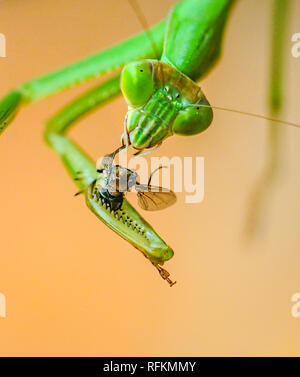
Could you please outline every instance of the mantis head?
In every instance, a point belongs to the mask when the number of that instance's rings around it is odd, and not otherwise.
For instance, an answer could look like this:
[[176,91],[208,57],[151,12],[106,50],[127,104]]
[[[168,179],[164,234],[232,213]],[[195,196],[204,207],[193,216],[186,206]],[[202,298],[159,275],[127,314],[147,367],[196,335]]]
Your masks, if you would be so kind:
[[196,83],[170,65],[156,60],[144,60],[130,63],[124,67],[121,77],[121,89],[128,105],[128,111],[125,124],[126,128],[125,133],[133,147],[137,149],[151,148],[159,144],[167,137],[172,135],[173,133],[183,135],[192,135],[197,134],[205,130],[211,123],[213,116],[212,110],[204,94]]

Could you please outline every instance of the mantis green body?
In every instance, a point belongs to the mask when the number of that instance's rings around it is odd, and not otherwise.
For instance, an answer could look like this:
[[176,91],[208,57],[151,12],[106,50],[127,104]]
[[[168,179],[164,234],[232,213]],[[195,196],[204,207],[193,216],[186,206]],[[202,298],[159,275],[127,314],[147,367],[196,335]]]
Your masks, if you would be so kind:
[[[4,131],[22,105],[28,104],[76,85],[82,82],[120,68],[129,63],[123,70],[121,83],[124,96],[129,105],[126,127],[130,141],[136,149],[148,148],[159,144],[167,137],[174,133],[188,135],[199,133],[208,127],[212,119],[212,110],[208,107],[198,108],[197,104],[209,104],[203,93],[194,81],[200,79],[208,72],[219,57],[223,31],[233,0],[183,0],[172,9],[167,19],[149,30],[159,56],[156,56],[146,31],[113,47],[62,69],[26,83],[9,93],[0,103],[0,132]],[[87,204],[94,214],[110,228],[137,248],[155,265],[162,264],[173,256],[173,251],[158,235],[154,230],[124,198],[121,209],[113,213],[96,198],[89,186],[98,176],[94,162],[66,135],[67,129],[88,112],[92,111],[120,93],[120,75],[116,76],[86,93],[68,105],[46,123],[45,138],[48,145],[61,156],[62,161],[71,177],[81,190],[88,186],[85,196]],[[168,279],[165,271],[157,267],[163,278]],[[75,181],[79,170],[82,175],[81,181]]]

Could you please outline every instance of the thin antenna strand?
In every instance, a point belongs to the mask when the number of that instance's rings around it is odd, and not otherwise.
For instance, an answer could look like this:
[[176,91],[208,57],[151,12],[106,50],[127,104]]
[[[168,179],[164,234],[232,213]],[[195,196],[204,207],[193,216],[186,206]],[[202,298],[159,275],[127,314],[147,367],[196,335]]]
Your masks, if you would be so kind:
[[156,45],[149,30],[149,26],[145,16],[144,15],[140,7],[136,1],[137,0],[128,0],[129,3],[136,15],[139,21],[146,33],[148,37],[152,47],[153,52],[157,60],[161,59],[160,58]]
[[270,117],[264,116],[263,115],[250,112],[242,111],[234,109],[220,107],[218,106],[213,106],[201,104],[197,104],[197,107],[209,107],[213,109],[230,112],[258,118],[274,122],[279,123],[298,128],[300,128],[300,124],[295,123],[293,122],[285,121],[283,120]]
[[[211,107],[213,109],[230,112],[235,113],[266,120],[287,125],[293,127],[300,128],[300,124],[295,123],[274,118],[265,116],[259,114],[227,108],[215,106],[206,105],[202,104],[197,104],[197,106],[207,107]],[[152,49],[157,60],[161,59],[160,58],[156,45],[149,31],[149,26],[147,21],[139,5],[136,0],[128,0],[129,3],[136,15],[139,21],[146,33],[152,46]]]

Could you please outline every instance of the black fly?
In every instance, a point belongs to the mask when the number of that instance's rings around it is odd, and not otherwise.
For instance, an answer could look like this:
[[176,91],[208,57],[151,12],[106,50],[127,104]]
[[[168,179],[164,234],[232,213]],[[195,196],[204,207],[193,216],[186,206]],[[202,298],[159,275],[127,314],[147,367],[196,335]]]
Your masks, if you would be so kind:
[[151,179],[155,170],[151,175],[147,184],[146,185],[138,183],[138,174],[130,170],[119,165],[113,165],[113,161],[117,153],[118,153],[126,146],[122,146],[112,153],[104,157],[101,164],[101,168],[97,170],[101,175],[93,184],[96,190],[109,204],[112,210],[116,211],[121,207],[125,193],[135,188],[138,198],[138,203],[142,209],[150,211],[160,210],[168,207],[176,202],[176,195],[168,189],[150,185]]

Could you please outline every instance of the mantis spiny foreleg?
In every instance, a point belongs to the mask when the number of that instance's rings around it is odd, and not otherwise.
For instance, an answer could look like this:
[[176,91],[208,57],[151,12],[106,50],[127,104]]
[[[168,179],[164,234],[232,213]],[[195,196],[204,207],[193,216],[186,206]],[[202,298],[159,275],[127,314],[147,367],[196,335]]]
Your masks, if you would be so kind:
[[[88,206],[97,217],[109,227],[122,237],[128,241],[145,255],[157,269],[161,277],[167,281],[171,287],[174,283],[170,280],[168,272],[158,265],[169,259],[173,256],[173,251],[158,235],[151,226],[138,213],[125,198],[121,207],[118,211],[112,211],[105,201],[94,196],[91,188],[91,184],[97,177],[96,167],[94,163],[66,134],[67,130],[72,126],[77,119],[85,113],[104,103],[119,93],[119,77],[117,76],[95,88],[67,106],[47,122],[45,133],[45,140],[52,149],[61,156],[62,162],[78,187],[85,192],[86,201]],[[79,171],[81,180],[77,180]]]
[[[151,43],[146,32],[143,32],[125,41],[81,61],[28,82],[7,94],[0,102],[0,134],[4,131],[22,105],[28,104],[48,96],[70,88],[92,78],[98,77],[116,69],[120,68],[125,64],[136,59],[155,58]],[[149,30],[157,48],[157,50],[161,55],[165,26],[165,20]]]
[[69,173],[73,179],[77,178],[77,172],[79,171],[83,173],[81,181],[77,181],[77,186],[81,189],[87,186],[95,177],[95,164],[91,162],[89,158],[83,153],[69,137],[65,136],[66,131],[81,117],[88,112],[93,110],[115,96],[119,94],[119,76],[117,76],[95,88],[94,88],[71,103],[64,108],[49,120],[47,123],[44,135],[45,136],[45,140],[52,149],[61,156],[63,162]]

